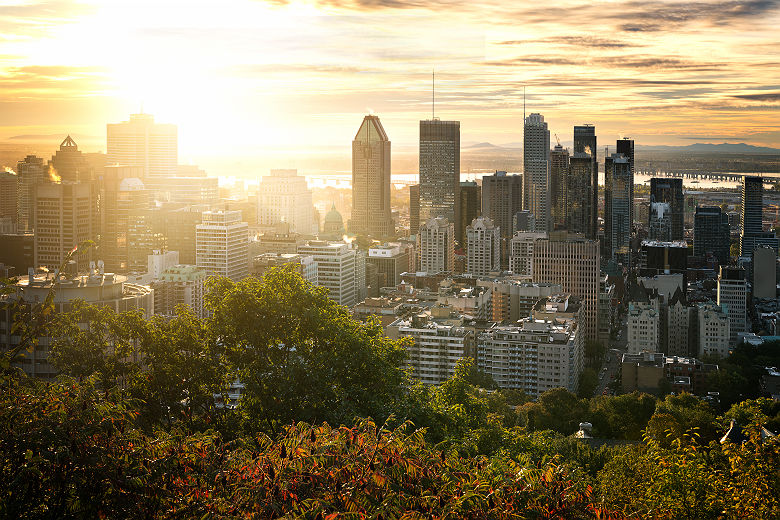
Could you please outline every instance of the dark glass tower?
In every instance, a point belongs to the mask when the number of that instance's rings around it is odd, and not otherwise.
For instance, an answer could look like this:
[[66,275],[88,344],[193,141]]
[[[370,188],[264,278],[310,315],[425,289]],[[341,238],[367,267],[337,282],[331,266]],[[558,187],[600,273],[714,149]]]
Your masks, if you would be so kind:
[[459,219],[456,228],[456,239],[461,246],[466,246],[466,229],[474,219],[481,215],[481,188],[475,181],[466,181],[460,183],[459,205]]
[[683,239],[684,206],[683,183],[682,178],[651,178],[650,195],[650,212],[649,223],[651,239],[666,241],[678,241]]
[[728,219],[728,215],[722,211],[720,207],[697,207],[694,219],[694,234],[693,251],[695,256],[705,256],[710,253],[717,258],[720,265],[728,265],[730,253],[730,231]]
[[631,194],[632,177],[628,158],[621,154],[613,154],[605,159],[605,252],[609,257],[626,266],[630,266],[631,210],[632,203]]
[[550,199],[552,230],[562,230],[566,228],[567,196],[566,190],[567,184],[567,178],[569,174],[569,151],[559,144],[551,151],[550,158]]
[[776,235],[772,232],[763,232],[763,178],[755,176],[744,176],[742,190],[742,211],[741,218],[742,226],[740,240],[740,257],[751,257],[755,248],[759,246],[766,246],[778,251],[778,241]]
[[582,152],[574,154],[570,159],[568,175],[566,185],[566,230],[570,233],[579,233],[592,240],[595,235],[595,213],[596,207],[593,201],[593,184],[592,186],[594,164],[591,155]]
[[634,210],[633,206],[634,196],[635,159],[634,149],[634,140],[625,137],[616,141],[616,152],[623,155],[628,159],[630,171],[630,199],[631,203],[630,205],[631,223],[634,223]]
[[[586,189],[587,195],[587,199],[583,202],[586,216],[588,220],[585,231],[586,238],[592,239],[596,239],[598,227],[597,225],[598,207],[598,170],[597,147],[597,139],[594,126],[590,124],[574,126],[574,155],[581,154],[589,155],[591,160],[591,165],[588,173],[589,177]],[[571,196],[567,202],[571,203]]]
[[434,119],[420,121],[419,153],[420,205],[420,222],[427,222],[430,218],[443,217],[453,224],[458,222],[458,204],[460,181],[460,121],[443,121]]

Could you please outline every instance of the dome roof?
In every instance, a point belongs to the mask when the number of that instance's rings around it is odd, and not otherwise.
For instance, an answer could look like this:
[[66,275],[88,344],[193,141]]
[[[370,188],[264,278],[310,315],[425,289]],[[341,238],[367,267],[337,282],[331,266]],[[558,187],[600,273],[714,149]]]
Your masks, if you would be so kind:
[[339,223],[339,224],[343,223],[343,219],[340,213],[336,210],[334,202],[330,211],[326,215],[323,222],[330,223]]
[[119,188],[120,191],[134,191],[146,189],[143,183],[139,178],[126,178],[121,181]]

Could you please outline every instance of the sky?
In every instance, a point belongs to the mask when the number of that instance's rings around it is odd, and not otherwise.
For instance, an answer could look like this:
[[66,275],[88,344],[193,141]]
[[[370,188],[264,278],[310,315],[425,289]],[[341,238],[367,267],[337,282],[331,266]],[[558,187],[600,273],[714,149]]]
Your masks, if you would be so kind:
[[283,151],[302,153],[342,146],[346,153],[365,113],[379,115],[395,149],[415,149],[419,120],[432,117],[432,73],[435,69],[435,117],[460,120],[463,143],[487,142],[505,144],[522,142],[523,90],[527,112],[541,112],[564,144],[572,142],[572,124],[595,123],[600,145],[628,135],[641,144],[685,145],[695,142],[737,142],[780,147],[780,0],[615,1],[369,0],[336,1],[165,0],[45,1],[0,0],[0,141],[19,135],[81,134],[83,150],[105,150],[105,123],[122,121],[142,109],[160,121],[179,125],[180,156],[238,156]]

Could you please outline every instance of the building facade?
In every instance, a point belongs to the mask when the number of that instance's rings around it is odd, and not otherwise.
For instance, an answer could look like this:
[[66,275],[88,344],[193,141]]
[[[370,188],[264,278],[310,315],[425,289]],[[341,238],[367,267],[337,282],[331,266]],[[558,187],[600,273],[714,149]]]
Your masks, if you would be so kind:
[[[361,279],[357,272],[359,268],[356,251],[344,242],[331,242],[319,240],[310,240],[298,247],[298,254],[305,256],[311,256],[316,264],[317,274],[317,285],[328,290],[328,296],[337,303],[351,308],[360,301],[360,291],[358,285]],[[363,291],[365,291],[365,270],[362,275]]]
[[150,285],[154,292],[154,310],[155,314],[167,316],[175,316],[177,306],[184,305],[190,308],[199,319],[205,318],[204,305],[204,283],[207,277],[206,271],[192,265],[177,265],[164,270]]
[[419,152],[419,223],[427,222],[432,218],[443,217],[453,224],[458,221],[458,206],[460,182],[460,121],[443,121],[434,119],[420,121]]
[[223,276],[237,282],[249,275],[249,251],[248,224],[241,221],[241,211],[204,211],[202,215],[202,223],[196,226],[196,266],[206,271],[208,276]]
[[500,247],[501,239],[498,228],[494,224],[491,219],[484,217],[478,217],[472,221],[471,225],[467,227],[467,257],[466,272],[475,276],[485,276],[491,271],[495,272],[500,270]]
[[366,115],[352,143],[352,214],[347,226],[350,233],[371,235],[380,237],[393,236],[395,232],[390,203],[391,179],[391,144],[378,116]]
[[114,164],[141,167],[144,172],[144,177],[173,177],[177,175],[178,155],[178,142],[177,129],[176,125],[155,123],[152,114],[131,114],[128,121],[107,125],[107,164]]
[[730,345],[736,345],[738,341],[738,333],[747,331],[747,283],[744,269],[735,267],[721,266],[719,273],[717,287],[717,304],[722,307],[729,316]]
[[684,239],[683,233],[684,229],[684,204],[683,183],[681,178],[651,178],[650,193],[650,219],[649,223],[650,239],[662,241],[679,241]]
[[418,239],[419,271],[431,274],[446,272],[452,272],[454,268],[454,226],[445,217],[430,218],[419,230]]
[[258,187],[257,198],[257,222],[262,231],[271,231],[281,222],[287,223],[291,232],[306,234],[316,233],[318,230],[314,220],[314,210],[311,191],[308,187],[305,177],[299,176],[297,170],[291,169],[275,169],[270,171],[270,175],[262,178]]
[[524,119],[524,170],[523,175],[524,183],[523,208],[529,210],[535,217],[536,227],[535,231],[551,231],[551,213],[549,171],[550,165],[550,132],[543,116],[537,113],[532,113]]
[[695,256],[705,257],[710,253],[717,259],[720,265],[728,265],[730,256],[730,229],[728,215],[719,207],[700,207],[696,208],[694,219],[694,232],[693,251]]

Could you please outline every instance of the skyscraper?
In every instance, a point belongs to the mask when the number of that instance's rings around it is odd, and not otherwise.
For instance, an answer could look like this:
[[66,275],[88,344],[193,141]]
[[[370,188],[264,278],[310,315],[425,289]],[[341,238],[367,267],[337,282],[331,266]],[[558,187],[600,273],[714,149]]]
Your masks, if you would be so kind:
[[312,234],[318,232],[314,220],[314,211],[311,191],[308,187],[305,177],[298,175],[297,170],[272,169],[269,176],[263,176],[258,187],[257,204],[257,218],[259,226],[265,230],[274,229],[281,221],[290,225],[290,231],[302,234]]
[[466,245],[466,229],[474,219],[481,215],[482,202],[481,198],[482,188],[474,181],[466,181],[460,183],[459,207],[459,220],[456,229],[456,239],[461,246]]
[[421,226],[418,235],[418,250],[420,271],[432,274],[437,274],[443,272],[452,272],[454,268],[454,225],[448,222],[446,218],[436,217],[428,220]]
[[569,160],[569,172],[566,182],[566,210],[565,229],[570,233],[583,234],[586,238],[595,237],[595,222],[593,218],[596,207],[593,203],[592,194],[593,161],[592,156],[582,152],[577,152]]
[[512,225],[513,217],[522,209],[523,195],[523,175],[509,175],[503,171],[498,171],[493,175],[487,175],[482,178],[482,215],[490,218],[499,229],[502,238],[511,238],[513,234]]
[[6,227],[2,232],[9,233],[16,233],[16,223],[18,216],[18,175],[9,171],[0,171],[0,228]]
[[651,239],[663,241],[676,241],[683,240],[684,206],[683,183],[681,178],[651,178],[650,195],[650,208],[649,235]]
[[347,226],[350,233],[367,234],[381,237],[393,235],[395,231],[390,207],[391,175],[391,144],[378,116],[366,115],[352,143],[352,214]]
[[745,276],[745,270],[741,268],[725,266],[721,266],[718,278],[717,287],[717,303],[729,316],[730,345],[733,346],[738,343],[738,333],[746,331],[747,319],[747,284]]
[[551,220],[552,230],[562,230],[566,228],[567,201],[567,179],[569,175],[569,150],[564,148],[558,143],[550,154],[550,181],[549,186],[550,200]]
[[34,188],[36,184],[50,181],[47,167],[44,163],[44,159],[33,155],[27,155],[25,159],[17,163],[17,173],[18,177],[17,184],[17,229],[19,233],[29,232],[33,230],[34,196]]
[[778,252],[778,241],[774,232],[763,232],[763,178],[755,176],[744,176],[742,190],[742,211],[741,220],[742,226],[740,238],[740,257],[751,257],[754,249],[758,246],[767,246]]
[[720,265],[727,265],[730,257],[730,230],[728,216],[720,207],[697,207],[694,217],[694,232],[693,251],[694,255],[704,257],[709,253],[716,257]]
[[[589,123],[584,125],[574,126],[574,154],[584,153],[591,156],[591,165],[587,187],[586,214],[589,220],[585,233],[587,238],[592,239],[596,239],[598,228],[597,224],[598,212],[598,170],[597,147],[597,137],[595,133],[595,127]],[[572,203],[572,197],[569,196],[567,202]]]
[[534,214],[537,231],[549,231],[551,227],[551,219],[549,173],[550,149],[550,133],[542,115],[534,112],[525,118],[524,127],[524,209],[530,210]]
[[458,204],[460,181],[460,121],[420,120],[419,155],[419,178],[420,222],[428,222],[431,218],[444,217],[452,224],[458,221]]
[[634,185],[635,165],[634,140],[627,137],[625,137],[616,141],[616,152],[622,155],[628,159],[631,177],[630,180],[630,195],[631,205],[630,209],[631,217],[631,223],[634,223],[634,208],[633,204],[634,198]]
[[163,124],[155,123],[152,114],[131,114],[129,121],[107,125],[107,164],[116,164],[143,167],[145,177],[166,176],[177,176],[178,149],[177,126],[170,124]]
[[66,182],[71,182],[90,181],[94,178],[92,169],[75,142],[69,134],[63,141],[55,154],[49,162],[49,168],[52,176]]
[[466,272],[475,276],[484,276],[493,271],[498,271],[500,268],[500,238],[499,231],[490,219],[486,217],[478,217],[473,220],[466,230],[467,238],[467,259]]
[[[359,267],[358,262],[357,252],[344,242],[332,242],[317,240],[312,240],[298,246],[298,254],[312,257],[317,265],[317,285],[328,290],[328,296],[339,304],[351,307],[359,302],[360,284],[362,280],[362,291],[365,291],[365,271],[360,278],[357,271]],[[366,263],[362,262],[363,270]]]
[[415,235],[418,233],[420,220],[420,188],[419,184],[409,185],[410,201],[410,235]]
[[241,211],[204,211],[202,215],[202,223],[196,226],[196,265],[200,268],[204,269],[209,276],[223,276],[237,282],[249,275],[249,247],[248,224],[241,221]]
[[630,266],[631,213],[632,203],[631,197],[632,177],[628,158],[621,154],[613,154],[605,159],[605,250],[609,257],[626,266]]

